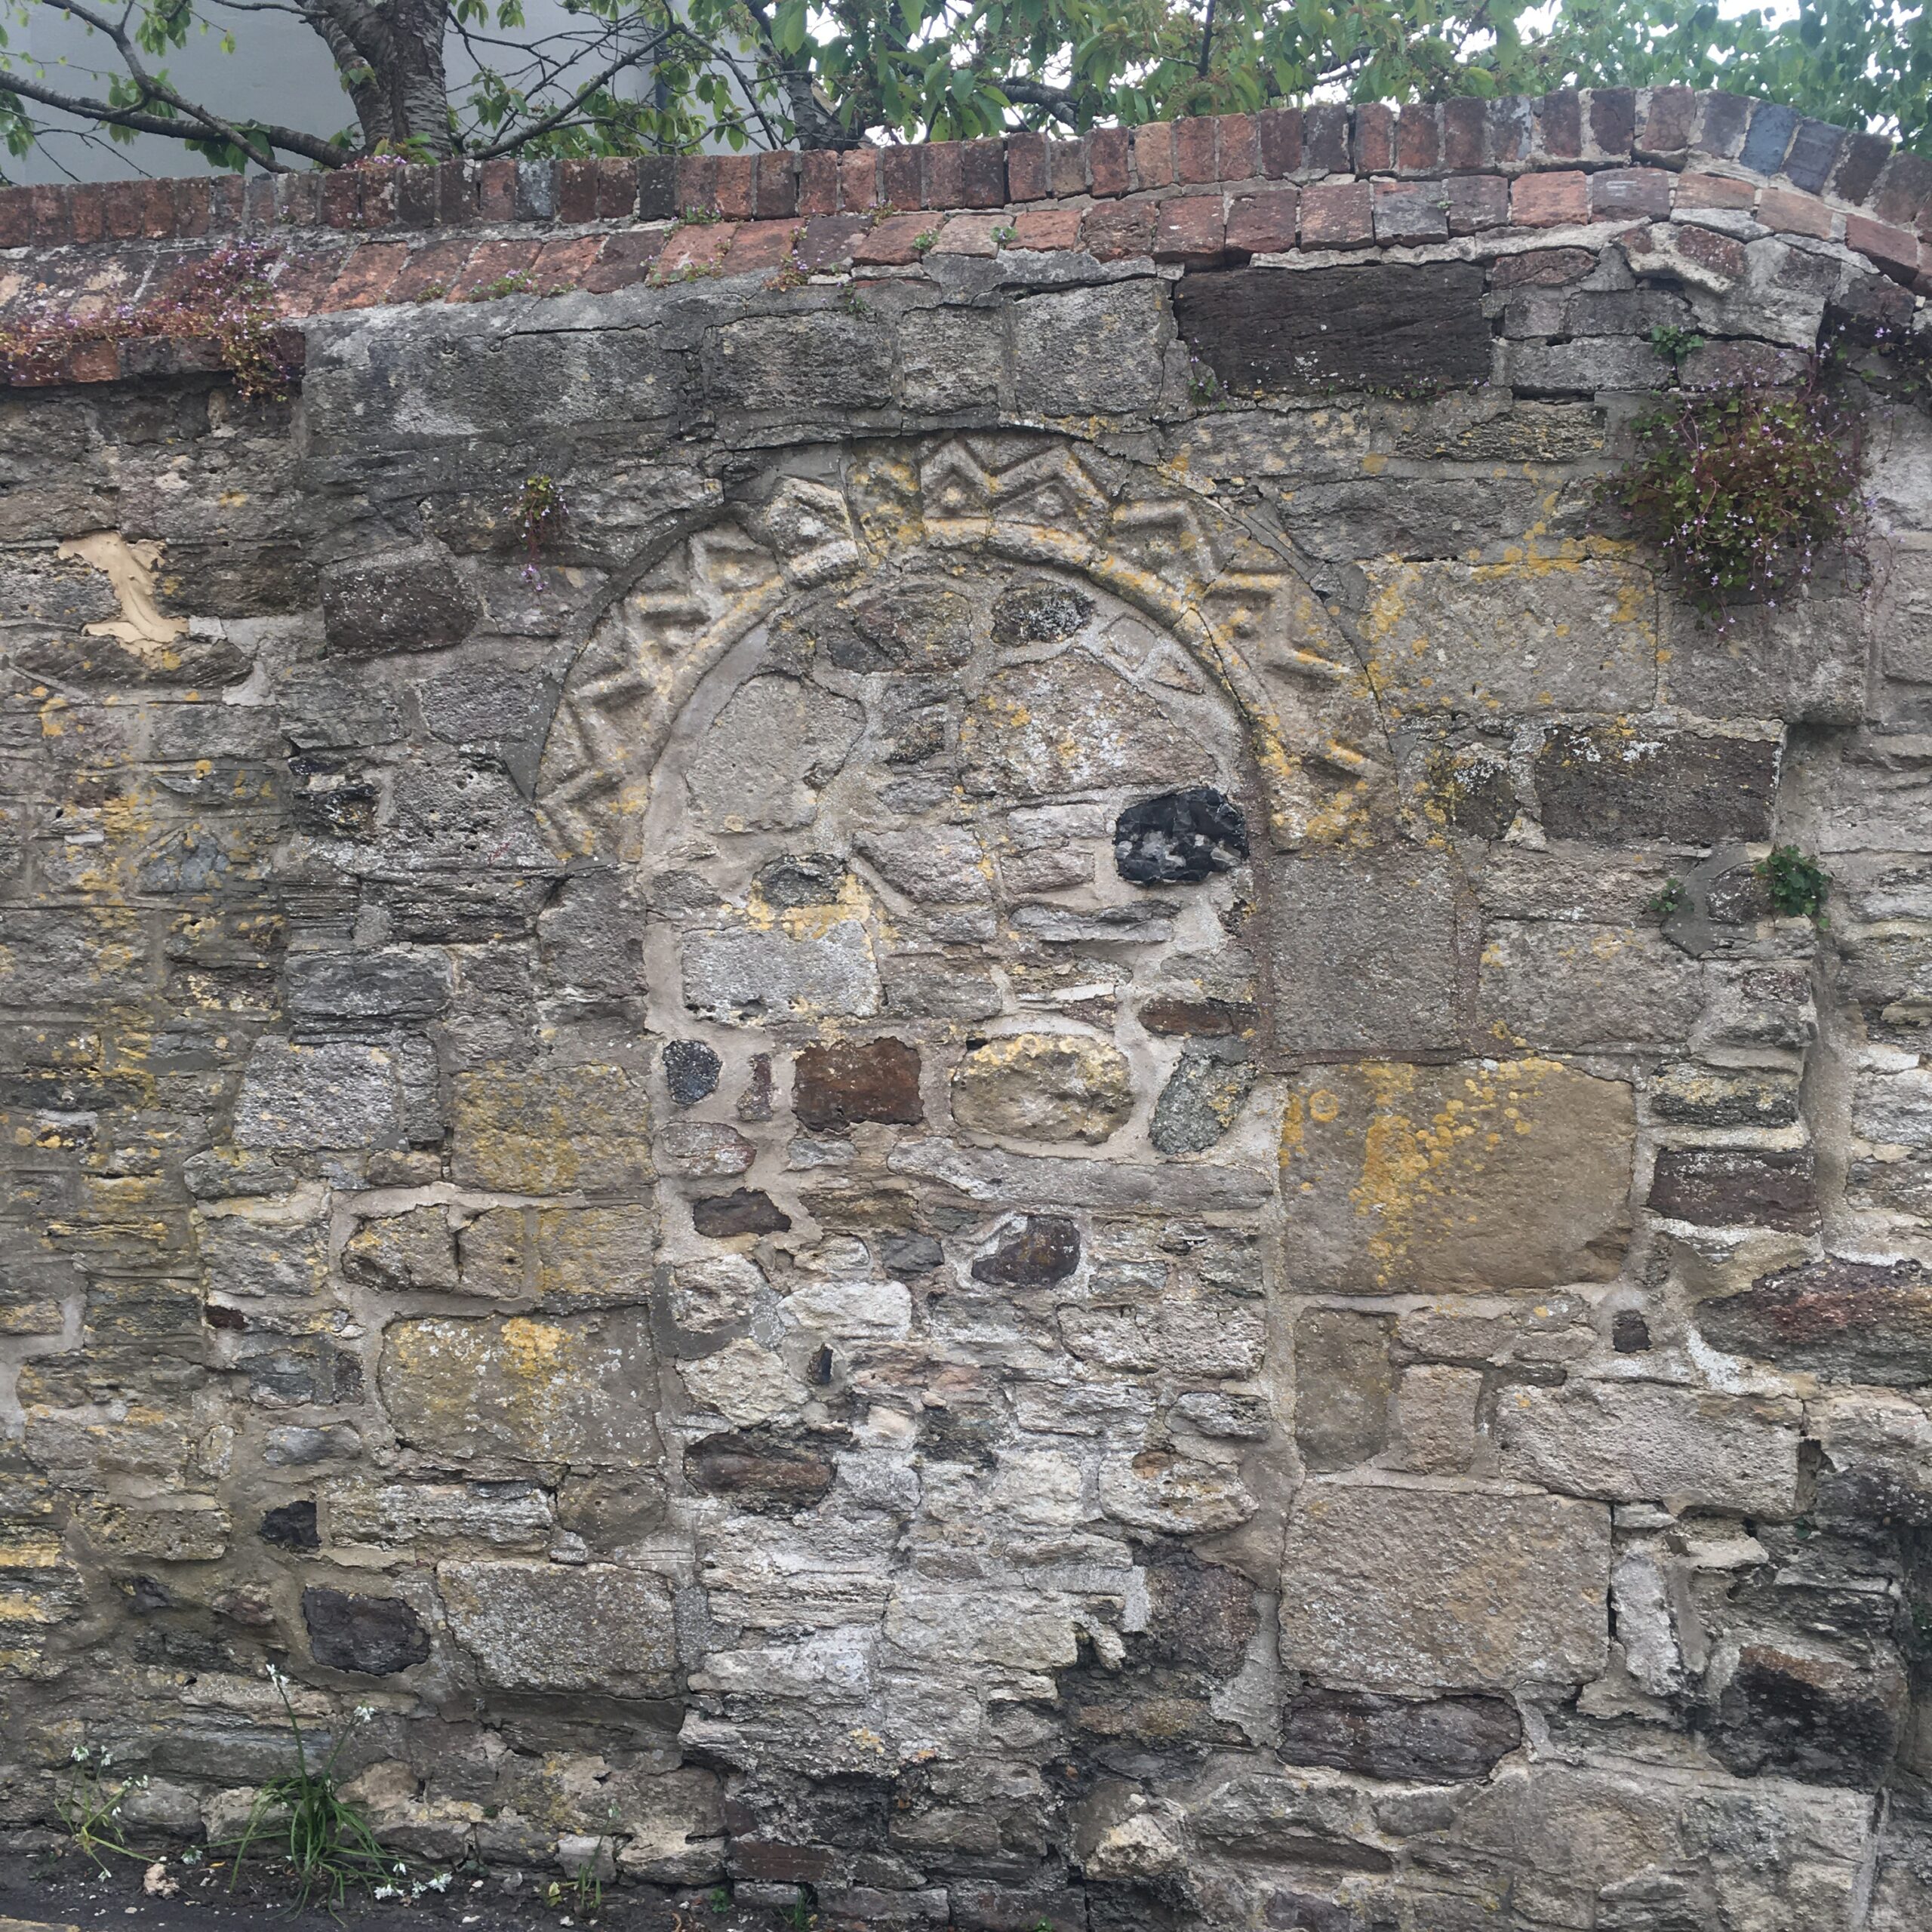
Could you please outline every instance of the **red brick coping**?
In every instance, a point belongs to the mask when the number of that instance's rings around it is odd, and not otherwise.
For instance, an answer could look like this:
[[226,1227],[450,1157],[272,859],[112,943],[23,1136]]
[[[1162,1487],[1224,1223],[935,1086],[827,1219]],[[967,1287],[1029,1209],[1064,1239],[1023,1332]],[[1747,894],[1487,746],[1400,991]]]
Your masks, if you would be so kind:
[[[94,312],[165,294],[214,248],[252,241],[275,247],[277,300],[289,318],[385,303],[469,299],[502,288],[608,292],[635,282],[761,272],[812,275],[902,266],[939,254],[1060,251],[1203,269],[1267,255],[1423,246],[1503,231],[1672,220],[1722,227],[1752,220],[1766,229],[1840,243],[1918,295],[1932,295],[1932,162],[1774,104],[1721,93],[1664,88],[1558,91],[1540,97],[1411,106],[1321,106],[1165,122],[1064,140],[1039,134],[832,152],[365,167],[245,180],[235,176],[0,189],[0,313]],[[91,346],[20,382],[73,382],[214,365],[195,344],[148,339]]]

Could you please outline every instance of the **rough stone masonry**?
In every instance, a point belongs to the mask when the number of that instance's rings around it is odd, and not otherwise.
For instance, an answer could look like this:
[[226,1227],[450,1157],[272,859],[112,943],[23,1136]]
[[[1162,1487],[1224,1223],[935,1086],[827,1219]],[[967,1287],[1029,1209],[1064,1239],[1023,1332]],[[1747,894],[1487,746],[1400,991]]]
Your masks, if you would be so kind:
[[[1932,418],[1907,406],[1867,419],[1869,540],[1797,598],[1702,623],[1592,507],[1664,364],[1648,331],[1694,330],[1694,383],[1788,376],[1835,318],[1918,328],[1932,170],[1774,106],[1664,91],[1206,121],[1124,134],[736,162],[392,169],[217,192],[189,183],[0,196],[8,308],[141,300],[225,238],[262,232],[306,365],[290,404],[245,403],[206,345],[110,340],[0,398],[0,1823],[28,1842],[80,1746],[146,1776],[125,1817],[157,1840],[220,1837],[290,1758],[271,1663],[318,1736],[371,1706],[343,1763],[383,1839],[413,1856],[541,1868],[612,1860],[628,1881],[882,1926],[1358,1932],[1924,1932],[1932,1906]],[[1826,925],[1776,916],[1752,866],[1775,841],[1816,855],[1832,880]],[[555,478],[570,519],[527,570],[509,504],[529,476]]]

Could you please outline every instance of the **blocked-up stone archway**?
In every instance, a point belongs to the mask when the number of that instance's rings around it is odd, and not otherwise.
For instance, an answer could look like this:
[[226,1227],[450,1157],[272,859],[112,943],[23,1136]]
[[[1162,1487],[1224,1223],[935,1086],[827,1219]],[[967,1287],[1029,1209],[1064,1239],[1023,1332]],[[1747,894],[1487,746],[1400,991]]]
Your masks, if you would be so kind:
[[[580,660],[544,769],[543,809],[584,878],[609,879],[642,955],[673,1487],[705,1605],[684,1741],[848,1860],[841,1883],[888,1883],[895,1860],[1032,1879],[1080,1787],[1052,1769],[1146,1749],[1178,1709],[1185,1752],[1257,1742],[1273,1660],[1257,1605],[1272,1592],[1270,1474],[1250,1468],[1287,1418],[1271,1389],[1266,1242],[1278,1159],[1279,1087],[1260,1072],[1268,1006],[1257,859],[1269,844],[1364,837],[1377,786],[1346,667],[1290,640],[1319,609],[1279,561],[1184,500],[1109,502],[1083,463],[1057,450],[992,469],[958,447],[857,466],[851,493],[780,482],[761,512],[689,536],[608,615]],[[1084,520],[1126,529],[1124,555],[1080,536]],[[770,1875],[823,1878],[776,1846]],[[921,475],[923,515],[888,493]]]

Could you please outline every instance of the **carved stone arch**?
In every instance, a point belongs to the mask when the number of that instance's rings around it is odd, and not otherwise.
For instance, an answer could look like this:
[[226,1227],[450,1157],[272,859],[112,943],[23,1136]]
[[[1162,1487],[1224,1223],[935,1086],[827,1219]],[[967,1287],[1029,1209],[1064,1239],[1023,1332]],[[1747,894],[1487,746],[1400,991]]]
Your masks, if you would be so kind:
[[1370,685],[1317,595],[1279,552],[1186,487],[1059,439],[1014,435],[860,447],[836,484],[779,475],[759,504],[728,506],[649,567],[595,624],[570,675],[538,777],[538,806],[552,842],[571,859],[635,860],[637,830],[655,766],[686,703],[713,665],[789,598],[829,582],[854,580],[914,552],[1004,559],[1074,573],[1140,609],[1175,638],[1241,709],[1260,771],[1270,841],[1280,849],[1362,843],[1386,811],[1392,786]]

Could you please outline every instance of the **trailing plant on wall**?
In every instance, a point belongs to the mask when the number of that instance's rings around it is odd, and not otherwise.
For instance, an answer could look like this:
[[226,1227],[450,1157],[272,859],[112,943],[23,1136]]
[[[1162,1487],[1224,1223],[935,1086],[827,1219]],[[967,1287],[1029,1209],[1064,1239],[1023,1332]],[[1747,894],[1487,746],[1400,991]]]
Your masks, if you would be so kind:
[[245,244],[210,254],[165,292],[146,300],[87,315],[45,306],[0,331],[0,374],[9,384],[35,383],[56,380],[72,354],[88,347],[139,340],[172,340],[211,343],[242,395],[254,401],[284,400],[291,392],[297,372],[279,346],[278,312],[269,275],[279,251]]
[[1632,463],[1604,485],[1604,494],[1637,537],[1659,553],[1687,601],[1727,629],[1738,602],[1776,602],[1811,579],[1821,555],[1857,548],[1863,516],[1860,422],[1826,389],[1826,358],[1819,356],[1795,388],[1747,385],[1711,392],[1678,392],[1635,423],[1639,450]]
[[559,539],[569,517],[568,506],[558,484],[546,472],[528,475],[509,504],[509,514],[518,541],[525,550],[526,561],[521,574],[524,580],[540,592],[546,587],[538,561],[543,546]]

